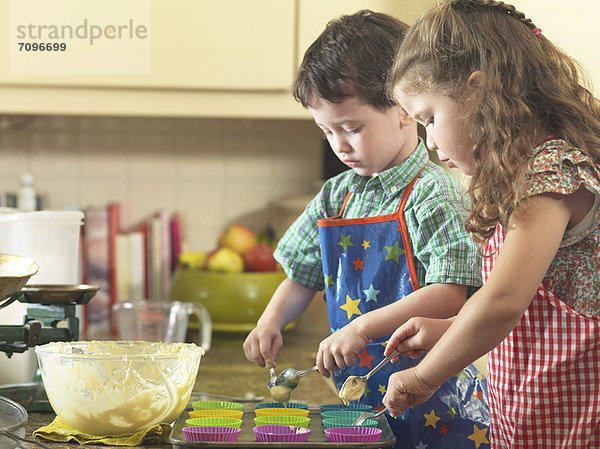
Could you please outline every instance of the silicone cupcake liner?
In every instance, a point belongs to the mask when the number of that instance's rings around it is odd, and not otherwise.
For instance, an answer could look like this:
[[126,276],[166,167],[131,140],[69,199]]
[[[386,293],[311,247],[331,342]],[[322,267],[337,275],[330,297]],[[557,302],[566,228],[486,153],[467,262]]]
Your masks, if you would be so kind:
[[[353,422],[355,418],[343,418],[337,417],[339,418],[331,418],[323,419],[322,421],[324,429],[339,427],[354,427]],[[377,427],[378,423],[375,419],[366,419],[362,425],[356,427]]]
[[282,425],[302,427],[307,428],[310,422],[310,418],[306,417],[296,416],[264,416],[254,418],[254,422],[256,426],[265,425]]
[[258,409],[263,408],[293,408],[304,409],[308,410],[308,405],[306,404],[295,402],[289,402],[286,407],[286,403],[278,402],[272,402],[268,403],[262,403],[256,404],[256,408]]
[[382,433],[382,429],[370,427],[338,427],[324,430],[328,442],[341,443],[346,443],[350,442],[357,443],[367,443],[378,442]]
[[260,409],[255,409],[255,413],[257,417],[264,416],[299,416],[308,417],[309,410],[305,409],[293,408],[258,408]]
[[212,441],[235,442],[237,441],[241,430],[237,428],[216,426],[203,426],[199,427],[184,427],[182,430],[186,441],[196,442],[203,441]]
[[341,404],[328,404],[319,406],[321,412],[327,411],[338,410],[355,410],[368,411],[372,410],[372,406],[366,404],[356,403],[347,405]]
[[201,410],[224,409],[231,409],[236,410],[243,411],[244,405],[240,403],[235,402],[221,401],[196,401],[192,403],[193,410]]
[[210,426],[217,426],[241,428],[242,423],[241,419],[230,418],[224,417],[206,417],[204,418],[193,418],[185,420],[187,427]]
[[355,419],[364,412],[361,410],[331,410],[327,411],[321,412],[321,416],[323,419],[334,418],[350,418]]
[[310,429],[301,427],[285,425],[260,425],[253,428],[257,442],[306,442],[311,432]]
[[215,417],[228,417],[232,418],[241,419],[243,415],[243,411],[241,411],[230,409],[211,409],[209,410],[194,410],[189,412],[189,417],[192,418]]

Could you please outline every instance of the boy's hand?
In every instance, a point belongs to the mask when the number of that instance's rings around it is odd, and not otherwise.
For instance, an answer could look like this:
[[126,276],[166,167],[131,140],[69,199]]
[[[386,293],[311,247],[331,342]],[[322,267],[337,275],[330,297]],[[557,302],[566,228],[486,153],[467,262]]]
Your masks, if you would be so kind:
[[257,325],[246,338],[243,344],[244,353],[249,361],[256,363],[259,367],[275,368],[277,356],[283,345],[282,334],[278,328],[264,325]]
[[413,317],[397,329],[392,335],[388,341],[384,354],[388,357],[396,348],[401,355],[415,358],[420,356],[425,352],[431,349],[452,323],[453,318],[445,319],[441,319],[418,317]]
[[387,408],[393,417],[403,414],[406,409],[425,402],[434,394],[438,387],[429,385],[420,377],[416,367],[397,372],[391,375],[389,379],[386,393],[383,399],[383,403]]
[[357,354],[366,347],[368,340],[365,336],[360,335],[356,328],[359,327],[354,325],[355,320],[325,339],[320,343],[316,361],[319,371],[324,377],[330,377],[330,371],[336,371],[345,368],[354,364],[357,358]]

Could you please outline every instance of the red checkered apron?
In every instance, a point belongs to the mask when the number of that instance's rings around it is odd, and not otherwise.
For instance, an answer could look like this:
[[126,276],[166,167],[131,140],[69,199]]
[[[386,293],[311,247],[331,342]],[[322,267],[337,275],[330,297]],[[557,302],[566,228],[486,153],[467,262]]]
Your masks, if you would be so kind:
[[[490,444],[492,448],[530,449],[579,448],[600,449],[600,317],[584,315],[573,310],[540,285],[536,296],[516,327],[488,356],[488,388],[491,417]],[[500,249],[504,240],[504,230],[499,224],[495,233],[488,243],[485,254],[492,254],[496,249]],[[497,257],[497,251],[492,257],[484,258],[483,275],[485,281]]]

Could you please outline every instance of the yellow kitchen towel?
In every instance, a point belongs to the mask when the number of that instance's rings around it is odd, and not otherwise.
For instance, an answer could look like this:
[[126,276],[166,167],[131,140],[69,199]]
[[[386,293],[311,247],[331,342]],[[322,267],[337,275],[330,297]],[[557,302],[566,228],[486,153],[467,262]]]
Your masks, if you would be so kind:
[[49,425],[41,427],[33,432],[33,437],[41,441],[62,442],[77,441],[80,445],[89,444],[100,444],[118,446],[136,446],[143,443],[150,444],[168,443],[168,439],[171,431],[171,426],[168,424],[159,424],[137,432],[133,434],[120,436],[99,436],[88,434],[78,431],[63,421],[60,417],[56,417]]

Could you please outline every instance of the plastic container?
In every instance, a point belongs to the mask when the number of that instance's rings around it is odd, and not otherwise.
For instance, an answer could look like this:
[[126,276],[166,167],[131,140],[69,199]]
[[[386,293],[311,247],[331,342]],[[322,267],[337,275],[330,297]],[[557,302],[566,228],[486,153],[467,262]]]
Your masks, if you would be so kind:
[[35,260],[39,266],[39,272],[29,280],[29,284],[76,284],[80,282],[79,275],[79,260],[80,228],[83,222],[84,214],[80,211],[33,211],[4,214],[0,214],[0,253],[12,254],[29,257]]
[[301,427],[284,425],[261,425],[253,428],[253,429],[257,442],[306,442],[311,432],[310,429]]
[[382,433],[382,429],[370,427],[338,427],[324,430],[328,442],[339,443],[371,443],[378,442]]
[[191,442],[210,441],[233,442],[237,442],[241,429],[232,427],[212,426],[200,426],[198,427],[184,427],[182,430],[186,440]]
[[[84,215],[81,211],[31,211],[33,212],[0,213],[0,253],[24,256],[35,260],[39,267],[38,273],[30,278],[29,284],[80,284],[79,261],[80,231]],[[15,354],[9,359],[4,353],[0,353],[0,384],[23,383],[28,382],[36,371],[36,359],[33,350],[20,354]],[[28,305],[16,302],[0,310],[0,324],[21,325]]]

